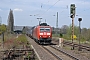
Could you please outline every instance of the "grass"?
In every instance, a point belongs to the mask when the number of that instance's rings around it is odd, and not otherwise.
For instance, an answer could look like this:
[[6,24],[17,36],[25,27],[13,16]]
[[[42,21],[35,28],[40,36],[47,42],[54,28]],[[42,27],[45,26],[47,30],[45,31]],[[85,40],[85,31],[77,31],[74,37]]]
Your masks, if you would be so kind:
[[59,34],[52,34],[53,37],[59,37]]
[[16,40],[24,44],[28,43],[27,42],[27,39],[25,35],[21,34],[23,35],[18,36],[18,38],[16,38]]
[[[64,35],[63,36],[64,40],[72,42],[72,41],[71,37],[67,35],[62,34]],[[86,43],[90,45],[90,41],[86,41],[85,39],[80,39],[80,43],[85,44]],[[52,34],[52,37],[56,39],[58,39],[59,38],[59,34]],[[73,40],[73,41],[77,43],[78,45],[79,41],[78,38]]]
[[[17,35],[14,34],[8,34],[6,33],[4,34],[4,44],[5,44],[6,48],[10,48],[14,46],[18,47],[19,45],[25,45],[27,43],[27,39],[25,35],[22,34],[21,35],[18,35],[18,38],[16,38],[17,37]],[[0,40],[2,40],[0,39]],[[2,42],[2,41],[1,42]]]

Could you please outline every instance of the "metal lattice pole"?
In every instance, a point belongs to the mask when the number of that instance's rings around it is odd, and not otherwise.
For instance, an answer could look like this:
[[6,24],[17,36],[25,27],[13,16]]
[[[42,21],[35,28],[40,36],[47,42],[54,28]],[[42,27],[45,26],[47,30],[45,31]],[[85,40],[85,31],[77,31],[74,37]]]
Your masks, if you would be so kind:
[[58,32],[58,13],[57,11],[57,15],[56,24],[56,36]]
[[74,46],[73,42],[74,38],[74,15],[71,15],[72,21],[72,46],[71,50],[74,50]]

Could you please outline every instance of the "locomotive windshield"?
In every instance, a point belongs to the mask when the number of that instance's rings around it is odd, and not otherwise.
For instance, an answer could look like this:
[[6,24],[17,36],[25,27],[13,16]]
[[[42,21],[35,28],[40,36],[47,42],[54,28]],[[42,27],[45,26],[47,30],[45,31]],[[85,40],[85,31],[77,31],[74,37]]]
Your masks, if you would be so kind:
[[44,32],[45,31],[50,32],[50,28],[40,28],[40,32]]

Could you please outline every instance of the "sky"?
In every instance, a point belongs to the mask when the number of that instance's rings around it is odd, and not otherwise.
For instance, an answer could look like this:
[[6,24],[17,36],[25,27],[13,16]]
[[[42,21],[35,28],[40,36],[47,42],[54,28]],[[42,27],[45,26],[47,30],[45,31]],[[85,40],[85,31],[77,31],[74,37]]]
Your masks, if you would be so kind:
[[7,24],[8,16],[11,8],[13,10],[14,20],[14,25],[17,26],[35,26],[39,24],[39,20],[41,20],[36,18],[42,18],[41,21],[42,22],[47,22],[50,26],[55,27],[56,27],[57,13],[58,11],[58,27],[63,27],[61,26],[66,25],[70,26],[68,25],[72,24],[72,19],[70,17],[70,6],[71,4],[75,4],[76,10],[75,16],[76,15],[74,19],[74,25],[78,26],[79,25],[78,18],[82,18],[81,25],[82,28],[90,28],[90,22],[89,24],[90,20],[90,0],[0,0],[0,23],[8,25]]

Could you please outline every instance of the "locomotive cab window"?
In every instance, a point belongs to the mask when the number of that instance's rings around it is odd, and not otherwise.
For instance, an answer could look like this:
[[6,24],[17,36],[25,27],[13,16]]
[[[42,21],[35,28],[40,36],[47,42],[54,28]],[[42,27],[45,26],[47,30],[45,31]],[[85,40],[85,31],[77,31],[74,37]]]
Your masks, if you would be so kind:
[[45,28],[45,31],[50,32],[50,28]]
[[44,32],[45,31],[50,32],[50,28],[40,28],[40,32]]
[[40,32],[43,32],[44,30],[44,28],[40,28]]

